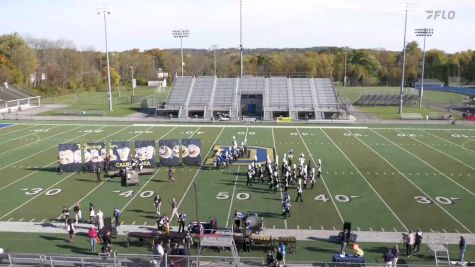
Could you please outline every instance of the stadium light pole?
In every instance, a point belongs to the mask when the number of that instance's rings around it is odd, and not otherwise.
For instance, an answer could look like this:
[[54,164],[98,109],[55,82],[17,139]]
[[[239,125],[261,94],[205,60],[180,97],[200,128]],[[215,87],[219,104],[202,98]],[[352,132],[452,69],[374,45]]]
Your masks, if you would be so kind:
[[423,107],[422,106],[422,102],[424,86],[424,81],[425,61],[425,52],[426,37],[429,37],[433,35],[433,29],[431,28],[420,28],[415,30],[415,32],[416,36],[421,37],[422,35],[423,39],[423,59],[422,64],[421,83],[419,93],[419,98],[420,96],[419,103],[419,108]]
[[343,48],[344,52],[344,77],[343,84],[344,82],[344,87],[346,87],[347,77],[347,53],[350,49],[349,47],[345,47]]
[[99,8],[97,14],[99,15],[103,14],[104,24],[105,41],[106,51],[107,70],[108,88],[109,106],[109,110],[113,112],[112,103],[111,82],[110,73],[109,55],[108,48],[107,27],[107,24],[106,15],[110,15],[110,11],[109,11],[105,8]]
[[131,70],[131,75],[132,91],[132,96],[136,95],[135,94],[134,91],[135,91],[134,80],[134,68],[133,66],[129,66],[129,67]]
[[406,41],[407,21],[407,17],[409,9],[415,7],[415,4],[413,3],[406,2],[405,5],[405,16],[404,29],[403,48],[403,60],[401,68],[401,76],[400,95],[400,101],[399,114],[402,114],[403,110],[403,91],[404,87],[405,69],[406,48]]
[[184,76],[184,64],[183,47],[182,42],[183,38],[185,38],[189,37],[190,33],[191,32],[187,29],[180,29],[176,30],[173,30],[172,33],[173,37],[176,38],[180,38],[181,59],[181,76]]
[[242,35],[242,0],[240,0],[240,76],[242,79],[243,75],[243,69],[244,71],[243,62],[243,52]]
[[214,63],[214,76],[217,77],[217,69],[216,54],[216,49],[218,49],[218,45],[214,44],[212,45],[211,45],[210,49],[214,50],[213,51]]

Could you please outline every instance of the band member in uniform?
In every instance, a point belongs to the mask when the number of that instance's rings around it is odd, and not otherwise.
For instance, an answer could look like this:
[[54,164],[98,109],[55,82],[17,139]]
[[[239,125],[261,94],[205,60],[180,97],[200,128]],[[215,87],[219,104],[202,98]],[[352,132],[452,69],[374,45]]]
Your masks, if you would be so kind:
[[175,180],[174,175],[175,171],[176,170],[171,168],[173,167],[169,166],[168,173],[168,178],[169,182],[174,182]]

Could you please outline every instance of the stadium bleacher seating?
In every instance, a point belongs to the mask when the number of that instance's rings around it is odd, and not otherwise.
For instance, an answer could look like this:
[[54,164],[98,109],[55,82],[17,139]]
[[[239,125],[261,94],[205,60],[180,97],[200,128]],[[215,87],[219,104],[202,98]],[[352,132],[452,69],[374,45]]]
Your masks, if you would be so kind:
[[170,95],[167,102],[166,109],[180,111],[180,119],[189,117],[188,111],[203,111],[203,118],[212,118],[214,112],[226,112],[234,119],[239,117],[241,106],[241,95],[262,95],[263,120],[273,119],[273,113],[289,114],[288,116],[295,119],[299,117],[298,112],[309,112],[315,114],[314,118],[324,118],[323,113],[338,113],[342,112],[333,82],[330,78],[309,78],[263,77],[245,76],[241,78],[219,78],[207,76],[199,77],[176,77],[173,83]]

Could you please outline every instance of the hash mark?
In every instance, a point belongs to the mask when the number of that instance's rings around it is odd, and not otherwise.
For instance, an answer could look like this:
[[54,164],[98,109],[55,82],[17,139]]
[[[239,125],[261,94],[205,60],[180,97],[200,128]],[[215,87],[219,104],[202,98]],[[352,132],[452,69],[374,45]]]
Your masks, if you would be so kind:
[[443,227],[442,230],[444,233],[448,233],[447,232]]
[[143,225],[145,225],[143,226],[147,225],[147,221],[145,221]]
[[381,229],[384,233],[385,232],[384,228],[381,227]]
[[298,224],[297,226],[297,230],[299,230],[300,229]]
[[357,226],[358,231],[361,231],[359,226],[358,228]]
[[132,225],[135,225],[136,222],[134,221],[133,220]]
[[335,226],[333,226],[333,230],[336,230]]
[[321,230],[324,230],[324,228],[321,224]]
[[398,232],[396,228],[393,228],[394,232]]
[[370,226],[369,230],[370,228],[370,231],[374,231],[373,230]]

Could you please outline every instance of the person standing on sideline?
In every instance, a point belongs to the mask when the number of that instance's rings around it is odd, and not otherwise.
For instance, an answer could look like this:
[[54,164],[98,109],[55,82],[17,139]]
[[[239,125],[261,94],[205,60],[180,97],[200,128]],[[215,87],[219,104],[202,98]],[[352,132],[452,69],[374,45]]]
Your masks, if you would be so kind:
[[185,213],[180,213],[178,217],[178,219],[179,227],[178,232],[184,233],[185,232],[185,228],[183,227],[185,227],[186,217],[187,217]]
[[423,237],[422,236],[422,232],[418,227],[415,234],[415,242],[413,251],[415,252],[419,252],[421,243]]
[[303,193],[302,187],[299,185],[297,188],[297,196],[295,202],[299,201],[297,200],[300,199],[300,202],[303,202],[302,195],[302,191]]
[[415,241],[415,239],[414,235],[410,229],[409,232],[406,236],[405,234],[406,255],[407,257],[411,257],[412,255],[412,249],[414,245]]
[[96,245],[98,237],[98,235],[97,231],[94,226],[91,226],[88,232],[88,235],[90,243],[91,252],[94,253],[96,252]]
[[116,227],[120,226],[120,219],[121,211],[116,207],[115,209],[114,207],[113,216],[115,221],[115,225]]
[[159,241],[154,248],[154,256],[156,256],[159,258],[155,260],[157,263],[158,264],[155,266],[160,266],[164,255],[165,254],[162,241]]
[[346,253],[344,251],[348,242],[348,234],[349,230],[345,229],[342,233],[342,235],[340,239],[340,254],[343,255]]
[[177,204],[175,198],[173,198],[171,203],[172,213],[170,220],[170,222],[175,215],[176,215],[177,219],[179,216],[177,209]]
[[393,261],[392,266],[395,267],[397,266],[398,258],[399,260],[400,253],[399,248],[397,243],[392,250],[393,251],[391,251],[394,257]]
[[463,235],[461,235],[460,238],[459,244],[460,256],[459,260],[460,262],[464,262],[464,256],[467,246],[465,239]]
[[383,258],[385,263],[385,267],[391,267],[393,263],[394,259],[394,256],[391,249],[390,250],[389,248],[387,252],[383,254]]
[[99,209],[96,215],[97,217],[98,230],[102,230],[102,229],[104,226],[104,216],[103,212]]
[[90,221],[89,222],[90,224],[94,224],[95,220],[95,216],[96,216],[94,208],[93,203],[90,203],[89,206],[89,217]]
[[286,249],[285,243],[282,242],[279,246],[280,249],[282,254],[282,263],[284,267],[285,265]]
[[159,194],[157,193],[154,198],[154,207],[155,205],[157,215],[160,216],[161,210],[160,212],[161,208],[161,202],[162,200]]
[[72,219],[68,219],[67,224],[67,225],[66,229],[69,234],[69,242],[72,242],[75,235],[75,229],[73,224],[73,220]]
[[75,224],[77,225],[79,222],[80,220],[82,223],[82,213],[79,202],[74,206],[73,210],[75,213]]

